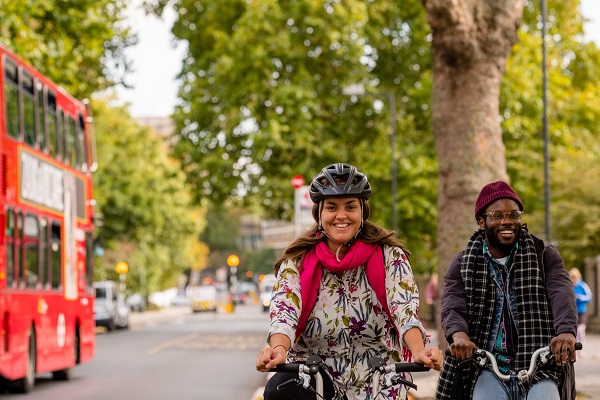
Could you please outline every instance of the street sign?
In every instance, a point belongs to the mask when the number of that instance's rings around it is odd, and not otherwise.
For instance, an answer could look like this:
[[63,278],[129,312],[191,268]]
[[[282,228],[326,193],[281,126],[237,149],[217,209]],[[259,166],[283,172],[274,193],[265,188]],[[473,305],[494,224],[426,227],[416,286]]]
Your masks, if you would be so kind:
[[303,176],[301,175],[294,175],[291,179],[291,181],[290,181],[293,187],[296,189],[300,188],[304,183],[305,181]]

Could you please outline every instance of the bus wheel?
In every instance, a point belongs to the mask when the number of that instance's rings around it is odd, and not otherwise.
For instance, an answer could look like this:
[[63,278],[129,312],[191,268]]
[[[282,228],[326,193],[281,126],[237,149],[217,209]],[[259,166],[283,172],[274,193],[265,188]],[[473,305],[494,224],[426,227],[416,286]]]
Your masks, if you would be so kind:
[[76,327],[74,340],[75,342],[74,346],[75,356],[75,363],[76,365],[80,364],[81,360],[81,348],[80,331],[78,323]]
[[20,379],[15,382],[15,388],[17,392],[22,393],[26,393],[30,392],[33,388],[35,383],[36,363],[36,345],[35,330],[32,324],[30,331],[29,343],[28,358],[26,376]]
[[58,381],[66,381],[70,379],[70,369],[64,369],[62,370],[54,371],[52,372],[52,376],[53,380]]

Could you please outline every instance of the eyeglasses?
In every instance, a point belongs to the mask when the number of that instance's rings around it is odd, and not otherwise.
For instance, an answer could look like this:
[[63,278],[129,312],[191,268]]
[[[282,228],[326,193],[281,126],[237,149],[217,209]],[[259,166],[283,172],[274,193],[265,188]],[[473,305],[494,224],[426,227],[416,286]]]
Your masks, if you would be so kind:
[[521,221],[523,213],[523,211],[520,211],[514,210],[509,212],[494,211],[490,211],[492,212],[482,214],[484,217],[488,215],[491,216],[492,219],[496,221],[500,221],[504,220],[506,216],[512,221]]

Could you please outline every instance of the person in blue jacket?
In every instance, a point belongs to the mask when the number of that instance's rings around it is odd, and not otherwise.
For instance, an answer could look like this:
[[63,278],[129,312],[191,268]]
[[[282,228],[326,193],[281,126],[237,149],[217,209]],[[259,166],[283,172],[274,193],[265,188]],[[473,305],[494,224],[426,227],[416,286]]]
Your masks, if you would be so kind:
[[570,277],[573,284],[576,299],[576,303],[578,315],[577,341],[583,343],[585,338],[586,325],[588,316],[587,308],[587,304],[592,300],[593,296],[589,287],[582,278],[580,271],[576,268],[572,268],[569,272]]

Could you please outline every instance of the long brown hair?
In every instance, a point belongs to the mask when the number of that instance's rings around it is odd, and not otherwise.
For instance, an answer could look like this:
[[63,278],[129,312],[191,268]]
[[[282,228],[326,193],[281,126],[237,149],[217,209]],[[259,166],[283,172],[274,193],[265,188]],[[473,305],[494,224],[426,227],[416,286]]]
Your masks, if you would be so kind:
[[[285,249],[283,254],[278,258],[274,265],[274,269],[275,275],[277,275],[281,264],[288,260],[297,261],[301,263],[307,252],[320,242],[326,240],[326,236],[319,230],[319,203],[314,203],[312,209],[312,215],[315,222],[312,227],[297,238]],[[388,230],[370,221],[371,211],[369,200],[359,199],[362,203],[363,225],[357,237],[358,240],[371,244],[388,245],[401,248],[406,255],[410,258],[410,253],[404,246],[400,240],[396,238],[394,231]]]

